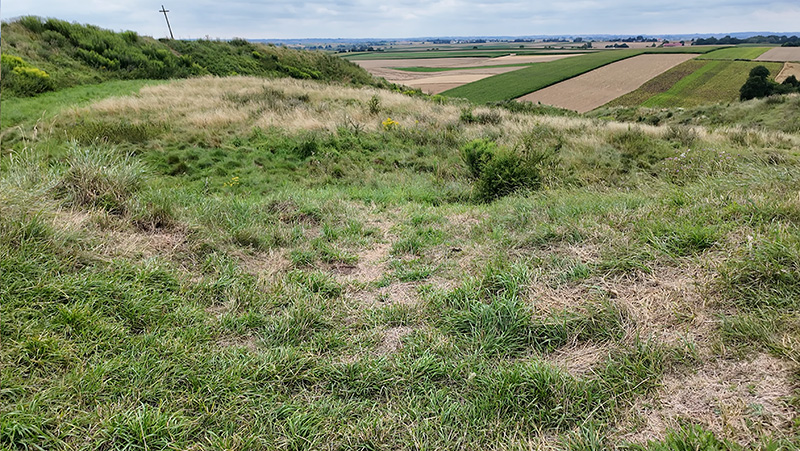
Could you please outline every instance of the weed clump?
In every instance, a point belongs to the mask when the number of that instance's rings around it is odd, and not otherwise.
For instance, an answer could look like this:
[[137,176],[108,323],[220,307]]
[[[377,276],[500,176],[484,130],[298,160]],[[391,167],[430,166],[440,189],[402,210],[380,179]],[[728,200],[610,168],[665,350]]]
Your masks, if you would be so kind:
[[470,175],[475,181],[475,194],[480,201],[489,202],[523,189],[535,190],[540,187],[542,178],[539,166],[542,161],[539,157],[521,155],[513,151],[498,147],[495,143],[484,140],[476,140],[467,144],[462,150],[462,157],[468,168]]
[[115,214],[122,214],[127,210],[129,201],[142,185],[144,169],[142,165],[127,155],[121,155],[114,148],[94,147],[85,148],[71,147],[66,170],[56,185],[56,192],[65,198],[69,204],[82,207],[99,208]]

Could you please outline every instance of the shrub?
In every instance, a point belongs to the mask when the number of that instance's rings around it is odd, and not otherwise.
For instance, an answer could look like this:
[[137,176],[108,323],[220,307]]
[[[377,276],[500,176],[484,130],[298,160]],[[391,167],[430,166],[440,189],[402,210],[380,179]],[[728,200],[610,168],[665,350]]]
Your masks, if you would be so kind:
[[496,143],[482,139],[477,139],[466,144],[462,149],[462,158],[466,164],[472,178],[477,179],[479,178],[486,164],[493,156],[497,148]]
[[523,155],[507,149],[499,148],[494,142],[479,139],[469,142],[462,150],[462,157],[468,168],[471,178],[476,180],[476,195],[480,201],[488,202],[512,193],[520,189],[537,189],[541,183],[540,165],[544,159],[541,154],[533,152]]
[[520,189],[535,189],[539,187],[541,182],[541,177],[538,166],[533,161],[526,159],[511,151],[503,150],[497,152],[485,166],[476,185],[477,195],[480,200],[487,202],[512,193]]
[[44,71],[29,65],[20,57],[5,54],[0,57],[0,70],[2,70],[2,79],[0,82],[3,92],[9,92],[21,96],[33,96],[45,92],[53,90],[55,85],[51,77]]

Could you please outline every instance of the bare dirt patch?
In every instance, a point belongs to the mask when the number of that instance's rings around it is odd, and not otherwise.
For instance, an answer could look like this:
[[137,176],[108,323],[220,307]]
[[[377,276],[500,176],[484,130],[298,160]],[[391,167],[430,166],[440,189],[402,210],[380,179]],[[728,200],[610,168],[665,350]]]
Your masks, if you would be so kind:
[[775,78],[775,82],[781,83],[789,77],[789,76],[793,75],[800,80],[800,63],[790,62],[786,62],[783,67],[779,74]]
[[402,348],[402,338],[413,332],[413,328],[406,326],[399,326],[387,329],[384,333],[382,342],[378,347],[376,351],[379,354],[390,354],[396,352]]
[[800,47],[777,47],[769,50],[758,57],[755,61],[764,61],[787,62],[800,62]]
[[540,90],[522,97],[517,100],[536,102],[573,110],[583,113],[599,107],[614,99],[637,89],[646,82],[658,75],[684,62],[697,56],[693,54],[653,54],[651,55],[641,55],[614,63]]
[[546,361],[576,377],[580,377],[588,373],[609,356],[610,350],[607,346],[602,346],[594,344],[580,343],[558,349],[551,354],[547,356]]
[[638,274],[613,278],[591,279],[579,285],[568,284],[554,287],[546,282],[535,283],[531,286],[529,295],[537,312],[544,314],[572,309],[583,304],[607,300],[614,303],[630,316],[635,326],[628,331],[629,336],[651,337],[661,342],[679,345],[686,342],[705,343],[718,324],[706,304],[707,300],[701,291],[708,282],[708,276],[696,268],[659,268],[648,274]]
[[690,374],[678,374],[666,376],[662,387],[654,398],[640,401],[630,410],[635,431],[621,435],[622,440],[638,443],[663,438],[667,429],[678,428],[683,420],[699,423],[718,437],[728,438],[746,445],[756,442],[758,437],[768,434],[780,436],[790,430],[794,413],[785,401],[796,389],[792,382],[792,374],[795,369],[788,363],[766,354],[762,354],[750,361],[735,361],[717,360],[709,362]]
[[217,346],[225,348],[245,348],[250,351],[254,352],[258,351],[258,341],[256,337],[248,336],[242,337],[228,337],[220,338],[217,342]]

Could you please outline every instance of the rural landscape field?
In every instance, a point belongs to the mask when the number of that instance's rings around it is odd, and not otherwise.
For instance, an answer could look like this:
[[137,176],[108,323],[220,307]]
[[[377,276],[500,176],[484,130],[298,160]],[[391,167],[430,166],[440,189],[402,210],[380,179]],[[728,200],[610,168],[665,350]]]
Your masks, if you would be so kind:
[[[0,173],[0,450],[530,450],[800,450],[800,97],[791,81],[800,67],[800,47],[711,45],[679,46],[639,40],[622,49],[618,41],[473,45],[437,44],[438,51],[413,45],[339,54],[234,40],[157,39],[59,20],[27,16],[3,23]],[[747,82],[772,89],[768,97],[739,100]]]

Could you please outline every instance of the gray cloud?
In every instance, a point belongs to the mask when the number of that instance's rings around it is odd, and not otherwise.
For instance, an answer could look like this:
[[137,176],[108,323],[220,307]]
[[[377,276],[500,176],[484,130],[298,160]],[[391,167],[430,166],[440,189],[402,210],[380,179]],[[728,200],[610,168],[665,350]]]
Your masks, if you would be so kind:
[[[578,0],[567,2],[553,2],[461,0],[400,0],[392,2],[377,2],[358,0],[309,1],[289,2],[282,0],[236,0],[224,2],[207,0],[162,0],[170,13],[170,20],[177,38],[220,38],[387,37],[505,35],[513,36],[543,34],[662,34],[755,31],[793,32],[800,28],[800,5],[794,0],[768,0],[764,2],[749,0],[674,0],[667,2],[642,2],[638,0]],[[159,11],[161,3],[139,0],[65,2],[61,0],[28,0],[6,4],[2,11],[4,19],[30,14],[92,24],[115,30],[128,29],[157,37],[167,36],[167,28]]]

